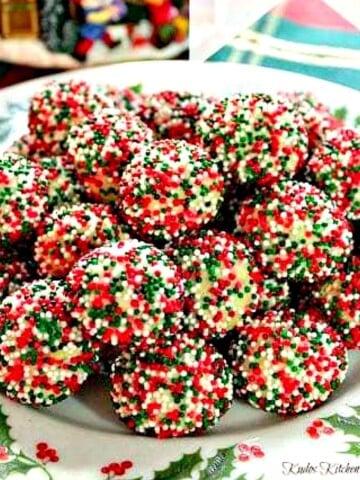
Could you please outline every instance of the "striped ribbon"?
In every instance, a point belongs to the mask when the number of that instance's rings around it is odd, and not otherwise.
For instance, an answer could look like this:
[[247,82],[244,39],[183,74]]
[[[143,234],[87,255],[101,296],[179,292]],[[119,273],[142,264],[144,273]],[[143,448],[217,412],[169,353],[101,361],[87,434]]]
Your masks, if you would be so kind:
[[332,9],[328,4],[321,0],[288,0],[265,15],[249,28],[237,35],[234,39],[211,56],[207,61],[225,61],[252,64],[287,70],[314,76],[354,88],[360,90],[360,30]]

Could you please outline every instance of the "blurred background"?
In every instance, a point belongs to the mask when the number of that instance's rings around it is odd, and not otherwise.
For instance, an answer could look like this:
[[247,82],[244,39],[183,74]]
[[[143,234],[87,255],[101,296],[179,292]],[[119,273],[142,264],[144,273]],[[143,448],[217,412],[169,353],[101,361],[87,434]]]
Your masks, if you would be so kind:
[[260,65],[303,73],[360,89],[360,0],[105,0],[0,0],[0,88],[27,79],[64,70],[117,62],[148,59],[189,59],[199,61],[220,61]]
[[188,0],[0,0],[0,87],[4,87],[18,82],[46,74],[59,72],[64,70],[123,61],[150,59],[188,59],[189,5]]
[[283,69],[309,75],[339,83],[360,90],[360,0],[282,0],[192,0],[190,7],[190,56],[191,60],[210,61],[228,61]]

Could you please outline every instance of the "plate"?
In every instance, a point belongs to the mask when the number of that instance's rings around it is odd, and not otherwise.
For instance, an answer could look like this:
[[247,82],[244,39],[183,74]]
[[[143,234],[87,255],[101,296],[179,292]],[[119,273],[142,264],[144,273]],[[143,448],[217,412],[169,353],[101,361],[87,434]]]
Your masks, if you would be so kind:
[[[22,406],[0,395],[0,478],[8,480],[32,479],[37,480],[190,480],[275,480],[297,476],[301,478],[322,479],[328,476],[338,479],[355,478],[360,472],[360,371],[360,352],[351,352],[349,373],[342,387],[324,406],[290,419],[284,419],[237,402],[215,428],[200,436],[166,440],[160,440],[139,436],[125,429],[113,413],[104,378],[91,379],[78,395],[48,409],[36,409]],[[311,91],[332,108],[346,108],[350,122],[359,113],[353,109],[360,104],[360,93],[345,87],[302,75],[260,67],[226,63],[201,63],[177,60],[173,61],[147,61],[92,68],[56,75],[58,79],[81,78],[91,82],[112,83],[122,87],[142,83],[144,91],[152,92],[164,89],[188,90],[222,95],[242,91],[263,91],[271,93],[280,89]],[[0,93],[0,149],[4,150],[11,141],[26,131],[26,117],[29,98],[48,79],[44,77],[3,89]],[[41,448],[53,450],[52,455],[40,455],[39,443],[45,444]]]

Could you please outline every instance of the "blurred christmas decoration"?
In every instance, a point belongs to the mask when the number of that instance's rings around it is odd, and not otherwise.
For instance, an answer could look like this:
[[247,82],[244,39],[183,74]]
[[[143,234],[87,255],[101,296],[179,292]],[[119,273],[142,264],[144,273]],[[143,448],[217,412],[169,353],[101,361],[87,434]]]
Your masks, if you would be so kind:
[[81,28],[76,18],[75,9],[71,2],[64,0],[38,0],[39,7],[40,29],[40,37],[45,43],[49,50],[56,52],[67,53],[73,55],[79,38],[79,28]]
[[0,0],[0,35],[4,38],[40,38],[50,51],[69,54],[79,60],[88,63],[106,63],[126,59],[156,58],[177,56],[188,49],[189,19],[189,0]]

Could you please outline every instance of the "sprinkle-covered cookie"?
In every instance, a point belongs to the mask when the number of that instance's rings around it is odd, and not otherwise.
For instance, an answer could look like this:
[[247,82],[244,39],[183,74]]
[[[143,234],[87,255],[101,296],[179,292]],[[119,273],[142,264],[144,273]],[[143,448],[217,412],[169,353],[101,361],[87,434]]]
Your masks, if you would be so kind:
[[24,157],[32,163],[41,166],[47,179],[49,186],[49,200],[48,205],[50,209],[63,203],[72,203],[80,200],[80,196],[83,190],[79,183],[76,179],[74,173],[74,166],[71,160],[67,154],[49,157],[45,156],[42,151],[37,149],[37,143],[33,134],[25,134],[13,142],[13,144],[7,149],[6,153],[16,154]]
[[[252,320],[240,330],[238,338],[231,343],[229,354],[234,377],[234,393],[239,397],[246,400],[254,407],[286,416],[308,411],[324,403],[329,397],[344,381],[348,366],[347,350],[338,333],[324,322],[314,321],[304,313],[297,314],[293,311],[268,311],[263,316]],[[293,316],[293,324],[290,323]]]
[[90,343],[84,339],[80,329],[73,325],[68,310],[69,302],[64,284],[59,281],[37,280],[27,284],[6,297],[0,305],[0,387],[8,397],[16,400],[21,403],[36,406],[48,406],[61,401],[78,391],[80,387],[92,371],[91,364],[96,359],[96,355]]
[[210,345],[200,338],[189,338],[183,335],[169,342],[160,342],[137,354],[125,352],[113,363],[110,378],[112,386],[111,395],[116,412],[125,425],[135,432],[160,438],[178,437],[202,432],[216,425],[221,417],[227,412],[232,403],[232,375],[223,357]]
[[37,231],[37,236],[34,246],[34,258],[38,265],[38,271],[40,275],[61,278],[65,277],[77,260],[94,248],[113,241],[118,241],[124,238],[119,222],[109,206],[101,204],[90,204],[83,203],[58,207],[49,214],[41,224]]
[[29,268],[26,262],[17,255],[16,253],[7,251],[0,249],[0,300],[18,288],[25,282],[31,280],[32,276]]
[[186,91],[181,91],[165,90],[153,94],[145,95],[143,101],[140,105],[138,112],[140,116],[154,131],[159,139],[165,138],[186,140],[192,143],[198,143],[198,137],[196,131],[196,126],[202,116],[212,105],[214,100],[202,94],[196,94]]
[[270,188],[263,188],[243,202],[236,217],[236,232],[243,234],[257,253],[258,261],[276,277],[281,279],[286,278],[297,281],[313,282],[319,279],[329,277],[343,267],[353,248],[353,240],[352,227],[343,215],[342,211],[318,188],[308,183],[287,180],[280,182]]
[[309,149],[311,150],[320,142],[321,142],[324,136],[329,130],[340,126],[341,124],[332,114],[329,107],[322,102],[311,92],[301,92],[278,92],[280,100],[289,102],[294,110],[303,118],[309,138]]
[[201,231],[198,237],[182,237],[176,244],[171,254],[181,269],[184,280],[186,317],[191,329],[206,338],[225,334],[234,328],[242,325],[244,317],[251,314],[256,310],[259,300],[258,294],[262,275],[256,266],[251,254],[246,246],[234,236],[225,232]]
[[317,145],[307,165],[306,172],[309,181],[314,181],[319,188],[320,188],[346,212],[347,217],[351,220],[360,220],[360,131],[356,131],[349,129],[338,129],[329,131],[324,137],[322,142]]
[[61,81],[53,80],[47,83],[32,96],[30,103],[28,125],[30,132],[41,144],[44,154],[49,155],[60,155],[64,150],[64,142],[69,131],[72,125],[81,123],[93,113],[97,110],[109,107],[114,107],[112,100],[98,91],[96,85],[92,85],[83,80],[72,79],[68,81]]
[[201,148],[179,140],[160,140],[151,144],[134,158],[125,169],[120,181],[120,212],[123,219],[140,235],[153,240],[168,241],[181,235],[200,230],[205,225],[215,217],[223,197],[224,182],[221,174],[206,152]]
[[351,349],[360,349],[360,262],[359,257],[349,263],[346,270],[341,272],[337,272],[334,276],[319,285],[318,288],[312,290],[312,298],[316,305],[324,312],[333,328],[340,334],[347,347]]
[[23,157],[10,153],[0,155],[0,244],[6,247],[19,241],[29,238],[36,228],[45,214],[48,206],[48,183],[46,176],[41,168],[33,164]]
[[289,104],[269,95],[261,94],[239,94],[221,100],[214,104],[213,108],[208,110],[198,123],[197,130],[204,143],[210,150],[220,164],[226,176],[232,178],[239,184],[249,184],[267,185],[274,184],[280,179],[293,177],[305,163],[308,150],[308,136],[302,119]]
[[97,248],[82,257],[70,272],[67,278],[71,288],[74,306],[72,313],[73,317],[82,324],[87,333],[101,342],[125,347],[138,344],[151,337],[167,336],[178,331],[183,320],[183,290],[181,274],[175,264],[160,250],[150,244],[132,239]]
[[98,114],[79,124],[72,127],[67,138],[68,151],[73,160],[78,178],[90,199],[103,202],[122,202],[119,198],[119,184],[122,171],[132,158],[153,139],[153,133],[140,119],[130,112],[126,113],[113,109],[105,109]]

